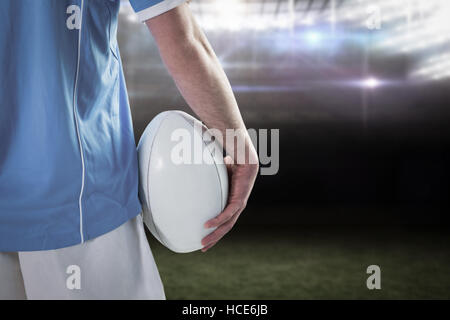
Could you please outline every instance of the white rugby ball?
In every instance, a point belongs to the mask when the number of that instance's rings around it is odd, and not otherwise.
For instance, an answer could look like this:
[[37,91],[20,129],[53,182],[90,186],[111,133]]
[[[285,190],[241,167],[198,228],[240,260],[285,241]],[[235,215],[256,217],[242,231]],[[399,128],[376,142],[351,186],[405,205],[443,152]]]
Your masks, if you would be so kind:
[[139,174],[140,174],[139,195],[143,208],[143,217],[145,223],[155,238],[172,251],[180,253],[192,252],[202,248],[201,240],[215,229],[205,229],[204,223],[220,214],[226,205],[228,196],[228,175],[223,159],[220,145],[212,139],[209,131],[200,121],[181,111],[167,111],[156,116],[146,128],[138,144]]

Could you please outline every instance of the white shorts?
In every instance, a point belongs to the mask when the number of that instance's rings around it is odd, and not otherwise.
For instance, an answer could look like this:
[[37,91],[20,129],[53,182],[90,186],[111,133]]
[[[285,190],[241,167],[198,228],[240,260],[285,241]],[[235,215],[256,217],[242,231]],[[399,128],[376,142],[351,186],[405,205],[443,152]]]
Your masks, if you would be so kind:
[[129,299],[165,299],[164,289],[151,251],[147,241],[141,214],[118,228],[104,235],[75,246],[55,250],[28,252],[0,253],[0,299]]

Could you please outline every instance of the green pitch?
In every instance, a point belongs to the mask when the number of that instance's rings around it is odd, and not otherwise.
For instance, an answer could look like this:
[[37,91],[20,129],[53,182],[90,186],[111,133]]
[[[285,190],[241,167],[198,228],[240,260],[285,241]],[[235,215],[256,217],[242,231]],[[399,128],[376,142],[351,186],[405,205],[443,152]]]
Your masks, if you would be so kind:
[[[268,227],[247,231],[241,228],[233,232],[209,252],[205,253],[177,254],[171,252],[152,239],[151,246],[163,280],[168,299],[420,299],[450,299],[450,263],[449,236],[435,232],[387,230],[362,230],[357,227],[337,230],[329,227],[304,228],[300,230]],[[381,290],[368,290],[366,284],[367,277],[366,270],[368,266],[376,264],[381,267]]]

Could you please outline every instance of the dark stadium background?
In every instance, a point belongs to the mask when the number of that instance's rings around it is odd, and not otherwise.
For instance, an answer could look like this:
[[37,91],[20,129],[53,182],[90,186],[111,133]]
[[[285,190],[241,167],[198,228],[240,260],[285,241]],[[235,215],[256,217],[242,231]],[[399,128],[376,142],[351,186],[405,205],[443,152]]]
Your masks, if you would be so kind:
[[[389,48],[375,46],[391,34],[395,38],[400,17],[384,23],[384,30],[369,30],[361,22],[336,18],[331,30],[325,17],[333,5],[339,15],[360,6],[368,5],[368,1],[293,1],[297,23],[289,28],[227,29],[225,25],[208,25],[213,17],[225,9],[236,15],[231,6],[239,3],[254,14],[260,14],[263,22],[280,19],[292,12],[291,1],[253,1],[201,0],[190,4],[217,53],[231,82],[244,118],[249,129],[280,129],[280,165],[278,175],[259,177],[246,211],[233,231],[208,254],[175,255],[151,240],[152,247],[165,284],[168,299],[248,298],[298,299],[321,298],[450,298],[450,276],[446,274],[450,264],[448,222],[450,175],[450,102],[450,76],[440,78],[420,71],[420,64],[434,55],[439,57],[450,51],[450,40],[402,53],[398,48],[427,40],[423,34],[407,43],[400,42]],[[169,109],[180,109],[191,113],[162,64],[156,47],[145,26],[136,21],[128,5],[123,3],[118,37],[129,91],[137,142],[148,122],[159,112]],[[366,267],[372,264],[381,265],[383,290],[371,291],[366,288]],[[434,23],[431,10],[423,21],[423,25]],[[314,23],[301,25],[312,13],[317,18]],[[449,60],[435,71],[442,75],[442,68],[450,68]],[[379,1],[381,7],[391,5],[394,1]],[[377,79],[371,86],[370,79]]]

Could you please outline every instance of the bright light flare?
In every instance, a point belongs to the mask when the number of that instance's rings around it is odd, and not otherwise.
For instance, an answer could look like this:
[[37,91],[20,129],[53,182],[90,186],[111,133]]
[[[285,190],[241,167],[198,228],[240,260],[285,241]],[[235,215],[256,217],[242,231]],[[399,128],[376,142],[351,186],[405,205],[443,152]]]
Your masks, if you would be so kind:
[[322,37],[320,33],[313,31],[309,32],[308,32],[305,37],[308,42],[312,44],[316,44],[320,42]]
[[378,79],[371,77],[363,81],[363,85],[364,87],[372,89],[378,87],[380,85],[380,81]]

